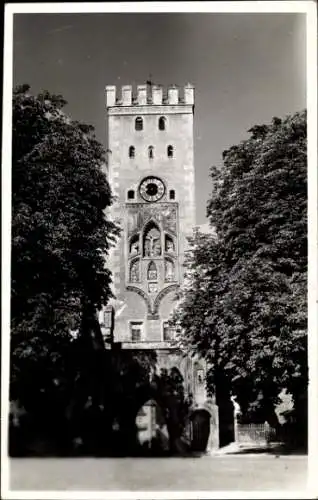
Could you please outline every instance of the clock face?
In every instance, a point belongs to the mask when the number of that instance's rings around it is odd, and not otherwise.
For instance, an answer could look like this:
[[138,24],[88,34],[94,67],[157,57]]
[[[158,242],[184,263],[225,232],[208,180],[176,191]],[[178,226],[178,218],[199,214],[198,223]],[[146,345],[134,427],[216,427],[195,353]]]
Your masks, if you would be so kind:
[[141,196],[145,201],[150,202],[155,202],[161,199],[165,192],[165,187],[163,183],[159,178],[153,177],[148,177],[141,182],[139,190]]

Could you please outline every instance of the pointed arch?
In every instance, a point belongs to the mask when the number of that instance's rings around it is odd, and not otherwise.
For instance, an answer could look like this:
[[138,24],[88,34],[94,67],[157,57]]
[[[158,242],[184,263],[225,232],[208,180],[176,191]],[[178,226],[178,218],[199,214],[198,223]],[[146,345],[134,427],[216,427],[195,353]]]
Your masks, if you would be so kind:
[[162,299],[169,293],[173,291],[175,291],[180,287],[176,284],[172,284],[170,285],[165,287],[157,296],[154,302],[152,313],[153,315],[157,315],[159,311],[159,306]]
[[136,293],[141,297],[143,298],[145,302],[147,307],[147,311],[148,315],[152,315],[152,305],[151,301],[149,297],[144,291],[137,287],[132,285],[130,285],[126,287],[127,291],[130,291]]

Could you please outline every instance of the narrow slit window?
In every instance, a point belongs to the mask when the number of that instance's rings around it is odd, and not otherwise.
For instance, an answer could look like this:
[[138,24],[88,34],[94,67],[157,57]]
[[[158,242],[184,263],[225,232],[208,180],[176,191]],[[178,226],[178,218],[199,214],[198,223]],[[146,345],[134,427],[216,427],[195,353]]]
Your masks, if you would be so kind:
[[129,158],[135,158],[135,148],[134,146],[130,146],[129,149]]
[[169,195],[170,200],[175,200],[175,190],[170,190]]
[[167,155],[170,159],[171,158],[173,157],[173,146],[171,145],[170,144],[167,148]]
[[149,146],[148,149],[148,155],[149,159],[153,159],[154,157],[154,148],[153,146]]
[[143,130],[143,119],[141,117],[137,117],[135,121],[135,129],[136,131],[140,131]]

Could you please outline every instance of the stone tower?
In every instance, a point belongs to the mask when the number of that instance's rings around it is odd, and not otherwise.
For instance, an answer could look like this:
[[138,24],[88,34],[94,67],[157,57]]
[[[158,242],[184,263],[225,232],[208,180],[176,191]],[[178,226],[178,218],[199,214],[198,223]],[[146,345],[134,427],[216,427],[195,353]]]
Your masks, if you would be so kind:
[[106,86],[106,98],[108,122],[109,180],[117,200],[112,209],[112,218],[118,220],[122,228],[122,235],[118,248],[112,253],[111,264],[114,278],[114,292],[119,302],[123,302],[123,309],[117,312],[115,326],[115,340],[123,343],[123,348],[162,349],[170,346],[172,333],[166,323],[174,305],[174,292],[183,280],[183,261],[187,242],[186,237],[191,234],[195,221],[194,177],[193,150],[193,126],[194,88],[189,85],[184,88],[183,99],[179,95],[179,89],[175,87],[168,88],[166,98],[161,87],[152,86],[150,91],[145,84],[137,87],[137,96],[133,99],[131,86],[122,87],[121,96],[116,96],[116,87]]
[[[112,251],[108,264],[113,274],[113,290],[116,297],[114,340],[122,349],[151,350],[156,352],[158,370],[177,368],[182,375],[186,394],[194,395],[195,402],[193,410],[203,407],[206,402],[204,379],[206,369],[202,364],[182,355],[174,343],[174,333],[167,322],[175,304],[175,292],[184,280],[184,263],[187,241],[195,225],[195,194],[193,138],[194,88],[188,84],[181,93],[177,87],[169,87],[164,94],[161,86],[139,85],[135,97],[130,86],[123,86],[120,93],[115,86],[106,86],[107,127],[108,131],[108,177],[115,198],[110,217],[121,225],[122,231],[117,247]],[[210,435],[210,441],[215,436],[215,432]],[[209,409],[210,416],[214,417]]]

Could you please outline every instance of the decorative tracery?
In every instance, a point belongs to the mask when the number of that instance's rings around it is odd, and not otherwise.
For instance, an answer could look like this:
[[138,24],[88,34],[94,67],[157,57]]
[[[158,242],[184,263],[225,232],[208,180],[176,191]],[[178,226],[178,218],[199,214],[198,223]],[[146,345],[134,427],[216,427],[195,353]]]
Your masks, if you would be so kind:
[[[177,236],[177,204],[164,202],[159,204],[147,198],[148,203],[127,204],[128,210],[127,229],[128,233],[127,248],[128,263],[127,268],[127,290],[135,291],[147,299],[148,315],[153,319],[158,316],[158,308],[163,297],[178,286],[177,257],[178,253]],[[152,178],[147,178],[152,186]],[[150,192],[149,197],[154,195]],[[141,197],[141,187],[139,193]],[[142,197],[146,196],[144,192]]]

